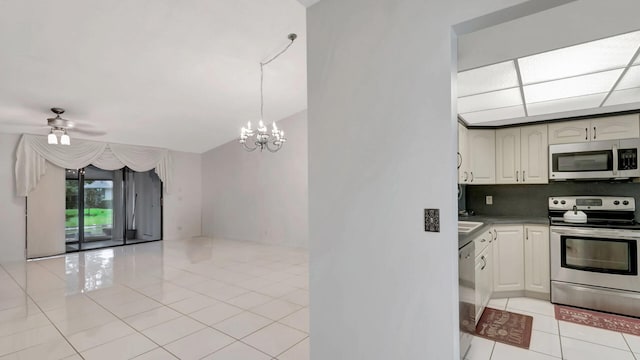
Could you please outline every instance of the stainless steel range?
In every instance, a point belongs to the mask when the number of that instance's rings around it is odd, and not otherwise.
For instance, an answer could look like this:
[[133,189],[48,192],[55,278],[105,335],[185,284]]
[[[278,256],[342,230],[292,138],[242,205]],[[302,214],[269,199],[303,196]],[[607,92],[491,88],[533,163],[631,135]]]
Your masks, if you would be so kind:
[[638,275],[640,228],[634,217],[635,207],[635,199],[630,197],[583,196],[549,197],[551,276],[551,302],[640,317],[640,276]]

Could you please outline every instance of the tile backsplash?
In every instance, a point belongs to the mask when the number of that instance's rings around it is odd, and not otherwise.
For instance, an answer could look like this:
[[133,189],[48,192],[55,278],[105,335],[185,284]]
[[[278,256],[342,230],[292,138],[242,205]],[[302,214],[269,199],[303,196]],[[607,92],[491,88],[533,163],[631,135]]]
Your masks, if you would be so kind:
[[[636,200],[636,220],[640,220],[640,183],[620,182],[596,182],[590,181],[568,182],[553,182],[549,184],[531,185],[466,185],[464,205],[467,210],[473,210],[476,215],[499,216],[547,216],[548,196],[566,196],[570,195],[579,196],[597,195],[606,196],[633,196]],[[484,204],[487,195],[493,196],[493,205]],[[459,201],[459,208],[462,209],[461,205]]]

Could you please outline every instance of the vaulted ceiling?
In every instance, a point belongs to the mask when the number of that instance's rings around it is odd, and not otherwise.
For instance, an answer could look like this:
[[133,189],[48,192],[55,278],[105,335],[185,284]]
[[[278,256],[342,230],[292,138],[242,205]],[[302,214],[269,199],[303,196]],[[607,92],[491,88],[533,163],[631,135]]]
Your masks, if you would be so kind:
[[289,51],[265,68],[264,91],[266,122],[282,119],[306,108],[306,54],[305,5],[311,1],[281,0],[147,0],[125,1],[72,0],[52,1],[28,0],[3,0],[0,6],[0,132],[47,134],[46,118],[51,117],[50,107],[66,108],[63,117],[77,123],[79,128],[103,135],[93,136],[71,132],[72,137],[161,147],[192,152],[202,152],[236,138],[242,125],[259,118],[259,62],[275,54],[286,45],[288,33],[298,33],[298,38]]

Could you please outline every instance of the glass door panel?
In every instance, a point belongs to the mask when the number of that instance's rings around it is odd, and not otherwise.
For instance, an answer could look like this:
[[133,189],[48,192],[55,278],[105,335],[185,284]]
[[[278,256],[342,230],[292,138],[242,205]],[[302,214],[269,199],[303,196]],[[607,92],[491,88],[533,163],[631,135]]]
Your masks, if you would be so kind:
[[117,172],[99,169],[90,165],[85,170],[82,183],[83,185],[83,223],[81,249],[90,249],[123,244],[122,238],[118,236],[114,236],[114,219],[115,217],[113,204],[114,200],[114,175]]
[[80,224],[79,219],[79,185],[78,170],[67,169],[65,173],[65,186],[66,190],[65,201],[65,234],[66,252],[79,250],[79,228]]

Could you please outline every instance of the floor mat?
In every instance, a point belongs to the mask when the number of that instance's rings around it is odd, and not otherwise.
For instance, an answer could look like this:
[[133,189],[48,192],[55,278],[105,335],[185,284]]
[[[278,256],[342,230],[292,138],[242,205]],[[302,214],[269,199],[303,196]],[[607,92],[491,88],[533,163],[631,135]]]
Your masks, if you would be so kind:
[[555,319],[570,322],[582,325],[635,335],[640,336],[640,319],[618,315],[611,314],[588,310],[560,305],[555,305]]
[[519,314],[503,310],[486,307],[476,327],[475,335],[481,337],[506,344],[528,349],[530,344],[533,318],[531,316]]

